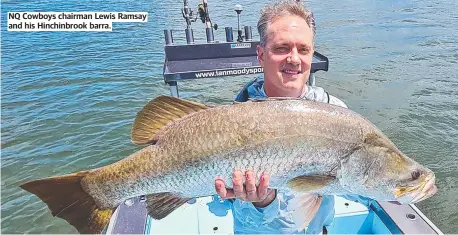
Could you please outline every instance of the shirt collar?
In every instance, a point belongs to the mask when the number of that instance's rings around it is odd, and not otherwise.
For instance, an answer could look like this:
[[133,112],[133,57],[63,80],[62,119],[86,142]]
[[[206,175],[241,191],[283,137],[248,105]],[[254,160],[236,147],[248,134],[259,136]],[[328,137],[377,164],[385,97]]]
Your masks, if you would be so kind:
[[[303,93],[298,97],[301,99],[307,99],[311,97],[313,97],[313,95],[309,86],[307,84],[304,86],[304,90]],[[265,91],[264,83],[263,82],[261,89],[260,88],[260,92],[264,97],[268,97]]]

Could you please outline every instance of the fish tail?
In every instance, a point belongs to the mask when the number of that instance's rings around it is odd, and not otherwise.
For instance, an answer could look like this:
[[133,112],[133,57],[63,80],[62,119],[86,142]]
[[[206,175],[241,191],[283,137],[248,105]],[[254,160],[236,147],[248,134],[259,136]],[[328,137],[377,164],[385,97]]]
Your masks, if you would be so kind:
[[48,178],[28,182],[19,186],[23,189],[34,194],[47,204],[53,215],[64,219],[78,230],[79,233],[83,233],[100,234],[109,222],[115,208],[99,208],[94,199],[82,188],[81,181],[90,171],[83,171],[72,174]]

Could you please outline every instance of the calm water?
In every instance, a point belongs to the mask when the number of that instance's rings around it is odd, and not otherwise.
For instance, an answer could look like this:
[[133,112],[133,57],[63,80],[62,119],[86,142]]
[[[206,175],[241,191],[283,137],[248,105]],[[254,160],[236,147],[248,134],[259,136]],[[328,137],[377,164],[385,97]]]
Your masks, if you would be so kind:
[[[181,1],[81,1],[2,1],[1,160],[1,233],[72,233],[77,232],[62,220],[53,218],[44,204],[35,197],[19,189],[18,185],[29,180],[58,175],[102,166],[120,159],[140,148],[130,142],[129,136],[131,125],[136,113],[150,98],[170,93],[162,79],[163,45],[162,30],[167,24],[176,29],[184,29],[185,22],[180,18]],[[439,193],[432,198],[418,204],[422,211],[446,233],[458,232],[458,74],[458,1],[441,0],[435,1],[371,1],[363,0],[341,1],[334,0],[324,1],[313,0],[308,2],[317,19],[318,29],[316,49],[330,58],[330,71],[317,73],[318,84],[344,100],[350,107],[367,117],[381,129],[407,154],[436,172]],[[112,32],[6,32],[6,15],[7,11],[130,11],[149,12],[149,23],[116,23]],[[230,102],[236,92],[251,77],[236,77],[180,83],[181,97],[207,103],[218,104]],[[255,26],[260,9],[267,1],[231,1],[215,0],[209,1],[212,20],[221,26],[236,26],[235,12],[231,10],[236,3],[243,3],[242,23]],[[197,40],[203,41],[203,25],[195,23]],[[219,41],[224,39],[223,30],[218,30],[216,37]],[[176,39],[183,41],[183,35],[176,31]]]

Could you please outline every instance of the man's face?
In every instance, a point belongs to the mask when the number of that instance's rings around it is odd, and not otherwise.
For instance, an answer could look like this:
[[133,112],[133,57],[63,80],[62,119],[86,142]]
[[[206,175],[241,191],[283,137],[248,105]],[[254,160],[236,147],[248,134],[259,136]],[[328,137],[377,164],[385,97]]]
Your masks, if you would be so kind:
[[277,96],[298,97],[302,94],[305,84],[309,78],[313,55],[313,32],[304,19],[297,16],[285,16],[275,20],[274,22],[268,25],[266,46],[258,46],[257,50],[258,54],[258,59],[264,70],[265,89],[268,96],[272,97]]

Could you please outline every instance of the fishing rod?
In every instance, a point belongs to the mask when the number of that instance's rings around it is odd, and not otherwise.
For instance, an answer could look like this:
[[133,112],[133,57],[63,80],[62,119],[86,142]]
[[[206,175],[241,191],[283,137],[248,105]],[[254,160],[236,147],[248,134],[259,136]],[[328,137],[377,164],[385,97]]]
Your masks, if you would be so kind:
[[188,4],[188,0],[184,0],[184,4],[182,9],[181,10],[183,18],[186,20],[187,27],[186,27],[185,31],[187,43],[190,44],[194,43],[194,40],[193,31],[191,27],[191,23],[196,21],[197,19],[197,15],[194,19],[193,16],[193,12],[191,8],[189,8]]
[[218,29],[218,25],[217,24],[213,24],[210,18],[207,0],[202,0],[202,3],[198,5],[198,10],[199,16],[202,22],[203,23],[204,23],[206,28],[207,42],[214,42],[214,38],[213,29],[217,30]]
[[181,10],[183,18],[185,19],[187,26],[185,30],[187,43],[190,44],[194,43],[193,30],[191,26],[192,22],[196,22],[198,17],[199,17],[203,24],[204,23],[206,28],[207,42],[214,42],[214,38],[213,29],[218,30],[218,25],[212,23],[209,13],[207,0],[202,0],[202,3],[198,4],[197,9],[198,13],[194,18],[193,11],[188,4],[188,0],[184,0],[183,7]]

